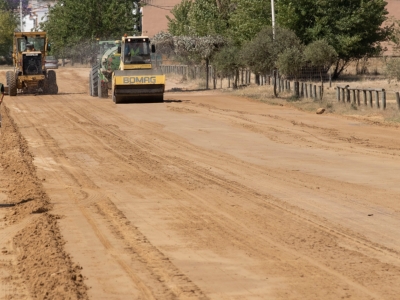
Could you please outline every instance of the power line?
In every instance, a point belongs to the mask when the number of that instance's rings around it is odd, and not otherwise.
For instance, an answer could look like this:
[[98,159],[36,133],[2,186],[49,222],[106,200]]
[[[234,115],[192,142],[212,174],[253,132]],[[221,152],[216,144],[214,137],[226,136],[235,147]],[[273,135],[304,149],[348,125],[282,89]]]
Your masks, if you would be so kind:
[[170,11],[174,6],[163,6],[155,5],[148,3],[147,2],[145,6],[152,6],[157,8],[166,10]]

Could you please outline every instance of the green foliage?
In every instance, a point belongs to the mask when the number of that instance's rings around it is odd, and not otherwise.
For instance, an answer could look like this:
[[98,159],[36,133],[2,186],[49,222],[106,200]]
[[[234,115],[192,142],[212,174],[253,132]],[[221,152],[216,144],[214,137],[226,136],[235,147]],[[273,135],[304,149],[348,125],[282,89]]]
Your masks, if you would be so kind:
[[259,33],[262,28],[271,23],[271,6],[269,1],[261,0],[232,0],[231,6],[235,7],[231,11],[229,17],[229,27],[228,34],[236,43],[241,44],[251,40]]
[[133,8],[132,2],[121,0],[98,1],[94,0],[60,0],[49,12],[49,19],[46,23],[41,23],[41,28],[47,32],[51,41],[54,53],[63,57],[70,57],[71,54],[82,54],[92,48],[91,43],[98,39],[104,40],[111,39],[120,39],[124,33],[133,34],[133,27],[134,23],[131,12]]
[[386,70],[386,75],[389,80],[396,79],[394,80],[400,81],[400,59],[398,58],[392,58],[387,61]]
[[298,49],[301,53],[302,46],[301,42],[296,36],[293,31],[278,27],[275,28],[275,40],[273,37],[272,27],[267,26],[260,31],[253,40],[243,45],[241,53],[241,56],[248,67],[256,74],[267,74],[277,67],[278,56],[287,49],[291,48]]
[[304,56],[306,61],[310,62],[312,66],[318,67],[322,67],[327,70],[336,60],[338,55],[335,49],[330,45],[329,45],[327,41],[323,39],[312,42],[307,45],[304,50]]
[[334,73],[334,77],[338,76],[350,61],[364,57],[378,54],[381,50],[380,42],[387,40],[391,33],[391,28],[381,26],[387,18],[386,1],[382,0],[364,0],[360,1],[346,0],[335,1],[327,0],[300,0],[296,1],[288,0],[281,0],[277,2],[277,20],[279,25],[292,29],[303,42],[307,44],[320,39],[325,39],[329,44],[333,46],[338,54],[338,59]]
[[190,0],[182,0],[182,2],[174,7],[171,11],[171,15],[172,14],[174,18],[167,16],[168,22],[169,20],[168,27],[168,32],[173,35],[177,36],[184,35],[188,35],[190,30],[190,23],[188,17],[187,17],[190,11],[192,5],[192,1]]
[[13,34],[16,27],[17,27],[18,21],[15,15],[7,11],[1,10],[0,11],[0,56],[4,56],[5,57],[7,62],[10,63],[11,59],[10,54],[12,50],[13,40]]
[[278,55],[277,64],[280,73],[288,76],[292,76],[297,79],[301,72],[301,70],[305,63],[304,56],[301,47],[292,47],[286,49],[280,54]]
[[225,46],[213,56],[212,63],[218,73],[220,77],[236,76],[236,75],[240,69],[245,67],[242,60],[240,56],[240,47],[231,42]]
[[191,35],[196,36],[219,35],[225,31],[227,26],[226,22],[224,19],[226,12],[224,1],[206,0],[183,0],[180,4],[176,5],[171,11],[174,17],[175,18],[167,17],[168,21],[169,19],[168,29],[171,34],[177,36],[187,36]]

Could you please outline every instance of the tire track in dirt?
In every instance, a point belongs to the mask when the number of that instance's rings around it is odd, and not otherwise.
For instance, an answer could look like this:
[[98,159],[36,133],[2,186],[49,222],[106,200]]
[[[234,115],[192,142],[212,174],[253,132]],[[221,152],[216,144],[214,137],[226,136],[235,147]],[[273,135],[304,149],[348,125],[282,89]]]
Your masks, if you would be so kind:
[[[360,150],[369,155],[374,154],[378,156],[400,156],[400,146],[396,147],[383,147],[377,143],[368,139],[354,136],[352,132],[347,136],[341,135],[340,131],[334,129],[311,125],[291,119],[287,119],[276,115],[266,114],[258,114],[254,113],[237,111],[228,109],[221,109],[210,105],[198,104],[194,102],[190,102],[186,105],[194,106],[213,115],[223,117],[233,125],[241,128],[245,128],[252,132],[261,134],[275,142],[285,144],[295,144],[296,140],[307,144],[300,147],[308,147],[319,148],[324,150],[343,151],[354,153],[359,153]],[[287,130],[287,126],[270,126],[267,121],[262,123],[254,120],[250,117],[263,117],[278,120],[286,123],[286,125],[291,124],[296,127],[311,129],[317,131],[315,134],[302,129]],[[344,148],[338,144],[345,141],[349,147]],[[356,119],[355,121],[362,123],[371,124],[366,120],[362,120]],[[351,149],[353,145],[363,146],[363,148]],[[285,136],[285,140],[277,136]],[[397,155],[392,151],[398,151]],[[172,105],[170,109],[175,109]],[[397,128],[395,125],[391,128]],[[277,134],[272,134],[273,131]]]
[[[217,178],[216,176],[210,176],[210,174],[204,170],[197,173],[193,171],[194,170],[186,161],[182,160],[178,162],[180,163],[175,162],[174,164],[181,166],[187,165],[186,173],[191,175],[187,177],[197,178],[199,181],[203,181],[209,182],[206,184],[218,183],[219,186],[227,187],[226,179]],[[236,195],[249,195],[253,196],[249,199],[257,199],[257,192],[255,195],[252,190],[248,190],[247,188],[242,186],[236,182],[230,182],[228,185]],[[113,132],[113,134],[106,135],[109,142],[110,140],[110,145],[116,145],[121,146],[121,142],[124,138],[119,134],[117,132]],[[269,204],[274,203],[275,207],[290,213],[294,216],[301,219],[298,223],[303,224],[305,220],[309,221],[309,218],[299,215],[290,210],[285,209],[282,207],[276,207],[277,199],[269,199]],[[346,277],[335,271],[331,268],[328,268],[322,264],[316,264],[316,267],[321,269],[326,272],[330,273],[334,276],[338,278],[347,279],[347,283],[349,283],[349,278]],[[364,243],[359,240],[360,237],[356,238],[347,236],[349,234],[345,234],[338,232],[340,233],[336,233],[336,237],[340,236],[340,238],[346,238],[355,243],[358,247]],[[320,224],[316,224],[313,221],[311,225],[312,225],[320,230],[325,231],[325,234],[329,233],[331,236],[332,226],[326,226],[322,229]],[[235,226],[229,225],[232,223],[232,219],[230,219],[220,226],[220,228],[229,228],[234,231]],[[364,289],[364,293],[366,288],[356,282],[357,280],[349,284],[359,290]],[[137,153],[137,148],[133,149],[129,149],[129,145],[126,144],[123,148],[128,150],[129,153]],[[148,150],[149,143],[141,145],[143,153]],[[276,244],[285,251],[289,253],[288,248],[283,247],[283,244]],[[187,219],[187,215],[190,215],[190,211],[184,211],[185,219]],[[377,249],[368,244],[364,246],[367,246],[372,250],[376,251]],[[225,233],[223,234],[229,235],[229,230],[226,231],[219,229]],[[372,297],[377,297],[379,296],[371,292],[370,295]],[[142,127],[139,131],[146,131],[146,128]],[[162,160],[162,155],[157,157],[157,160]],[[92,119],[87,123],[93,124]],[[303,259],[307,260],[308,256],[304,256]],[[113,137],[118,140],[113,141],[112,138]],[[245,245],[241,245],[241,248],[245,248]],[[97,136],[104,136],[104,134],[100,134]],[[157,153],[157,151],[150,151],[153,153]],[[197,209],[204,209],[204,207],[200,207]],[[161,140],[161,135],[157,137]],[[263,198],[261,200],[265,201],[267,199]],[[156,135],[153,131],[152,136]],[[139,146],[137,142],[135,147]],[[191,152],[196,150],[190,149]],[[198,156],[206,154],[202,153]],[[165,176],[160,176],[161,179]],[[235,236],[230,238],[235,239]],[[184,146],[182,143],[180,146]],[[176,157],[175,160],[179,160]],[[253,201],[256,203],[259,201]],[[194,217],[193,213],[191,217]],[[358,248],[355,245],[354,248]],[[215,227],[213,230],[216,231]],[[381,253],[382,249],[379,250]],[[127,144],[130,143],[126,141]],[[261,219],[257,221],[262,221]],[[200,152],[199,150],[196,151]],[[127,161],[126,159],[123,160]]]
[[[114,131],[114,133],[101,133],[108,128],[106,127],[100,130],[86,129],[88,133],[95,133],[99,134],[99,140],[113,136],[112,145],[115,147],[111,149],[112,155],[122,153],[125,151],[133,151],[133,153],[140,153],[139,157],[134,157],[127,159],[122,155],[117,155],[114,162],[122,161],[130,166],[141,167],[140,175],[147,173],[146,179],[153,179],[148,183],[154,183],[156,190],[166,182],[155,183],[161,178],[165,178],[170,182],[177,173],[167,172],[167,169],[161,169],[159,175],[154,178],[150,178],[154,175],[153,171],[161,165],[165,164],[178,166],[182,174],[176,179],[172,183],[169,193],[176,189],[175,184],[180,183],[185,190],[174,195],[185,197],[192,197],[197,195],[197,201],[192,201],[191,205],[191,209],[187,206],[178,214],[169,208],[169,214],[172,216],[179,216],[179,222],[183,224],[188,224],[188,220],[197,216],[202,211],[210,216],[199,222],[200,227],[207,228],[210,232],[211,237],[215,237],[219,236],[225,239],[224,235],[230,236],[237,248],[244,249],[249,249],[250,254],[262,257],[263,253],[261,249],[268,247],[269,241],[262,241],[258,246],[257,239],[261,231],[269,232],[271,229],[277,233],[281,234],[281,241],[275,237],[272,240],[284,246],[289,244],[289,250],[301,246],[303,242],[297,240],[303,234],[310,233],[315,229],[318,233],[313,237],[317,242],[320,237],[321,243],[328,241],[321,238],[325,232],[319,232],[317,226],[310,226],[311,229],[304,230],[298,234],[295,229],[301,228],[304,223],[303,219],[299,218],[294,224],[287,228],[281,228],[272,226],[274,222],[281,223],[285,221],[285,217],[277,218],[275,214],[265,212],[273,208],[269,207],[263,207],[261,204],[267,200],[260,196],[266,196],[256,191],[254,194],[245,195],[249,190],[254,192],[252,189],[245,186],[245,189],[233,189],[238,181],[232,180],[227,180],[225,175],[216,176],[205,168],[208,162],[201,163],[202,167],[200,167],[191,160],[194,157],[200,157],[204,161],[204,157],[210,155],[209,161],[217,159],[222,160],[221,164],[231,164],[232,157],[224,157],[209,151],[202,150],[196,152],[196,147],[186,147],[186,150],[195,152],[190,156],[186,153],[180,152],[180,154],[185,154],[187,158],[179,160],[176,156],[167,154],[170,149],[162,147],[172,144],[170,142],[177,143],[177,139],[165,139],[162,144],[154,143],[150,140],[143,141],[140,139],[135,140],[135,149],[130,145],[126,145],[120,149],[116,146],[121,146],[121,140],[125,143],[129,143],[122,132]],[[197,189],[214,183],[219,190],[228,189],[236,197],[234,203],[235,207],[239,207],[240,202],[249,198],[254,199],[254,205],[260,210],[257,215],[256,219],[261,225],[251,227],[256,233],[255,239],[250,239],[252,247],[247,246],[239,241],[246,241],[245,235],[252,235],[252,230],[245,230],[245,225],[232,223],[232,219],[239,220],[250,223],[254,221],[250,215],[258,212],[253,208],[252,210],[235,212],[235,208],[231,206],[232,203],[223,199],[218,199],[218,204],[223,205],[222,208],[217,209],[217,205],[206,199],[211,194],[203,193],[187,193],[193,190],[189,185],[189,181],[180,181],[185,177],[191,177],[191,181],[197,181],[198,185]],[[161,136],[156,136],[157,130],[145,123],[142,123],[142,128],[137,129],[138,132],[143,130],[149,128],[146,134],[141,133],[143,136],[148,134],[156,137],[159,141]],[[245,163],[235,163],[235,167],[232,166],[232,170],[226,167],[219,166],[219,171],[236,175],[239,166],[244,167]],[[253,173],[260,177],[263,172],[276,171],[260,168],[253,168]],[[285,252],[283,247],[283,251],[277,251],[275,255],[279,258],[285,259],[290,257],[290,252],[284,256],[278,252]],[[327,246],[341,250],[339,246],[333,242]],[[314,254],[327,249],[319,248],[309,252]],[[284,178],[283,173],[275,176],[275,182],[280,179]],[[205,245],[204,239],[197,233],[195,237],[199,236],[200,244]],[[311,274],[324,274],[324,270],[317,271],[318,269]],[[301,251],[305,251],[309,250],[308,245],[304,245]],[[294,247],[284,240],[295,241]],[[179,147],[185,146],[185,142],[179,141]],[[293,266],[301,266],[305,262],[296,264],[291,262]],[[91,122],[81,123],[82,126],[87,126],[91,124]],[[268,198],[271,202],[275,203],[278,199]],[[269,223],[262,219],[266,217],[271,219]],[[143,160],[147,160],[151,157],[150,161],[143,165]],[[293,198],[295,194],[282,194]],[[299,182],[293,181],[293,186],[298,186]],[[81,105],[82,112],[85,112],[84,104]],[[269,183],[269,187],[272,189],[274,183]],[[336,254],[332,250],[325,253]],[[300,270],[308,270],[304,265]],[[311,254],[307,254],[306,258],[302,259],[304,261],[307,257],[311,257]],[[278,215],[283,209],[277,209]],[[325,280],[325,284],[329,285],[329,280]],[[331,226],[326,221],[327,229]],[[103,203],[95,199],[95,203]],[[172,150],[176,149],[174,144],[174,147],[170,146]],[[130,167],[125,167],[127,173]],[[290,233],[284,234],[285,229]],[[156,164],[156,160],[163,163]],[[234,231],[240,229],[239,234]],[[288,216],[283,210],[284,216]],[[143,148],[138,150],[137,146]],[[344,255],[348,252],[342,251]],[[305,175],[303,179],[308,179]],[[310,190],[310,186],[305,188]],[[211,227],[210,224],[216,225]],[[179,230],[182,231],[181,225]],[[218,177],[221,181],[217,181]],[[330,270],[334,270],[333,266]]]
[[[126,224],[126,218],[121,211],[117,210],[108,197],[100,196],[95,191],[98,188],[85,173],[78,168],[70,167],[71,163],[63,151],[58,145],[56,141],[52,138],[45,128],[37,128],[37,131],[46,146],[52,153],[62,173],[67,174],[78,188],[71,186],[67,189],[71,197],[93,229],[96,235],[105,247],[111,252],[113,257],[142,292],[142,296],[146,299],[190,299],[207,299],[197,286],[196,286],[183,274],[158,250],[135,228]],[[146,264],[142,264],[140,270],[132,269],[131,264],[121,259],[122,253],[113,247],[109,240],[105,237],[97,227],[94,217],[86,206],[89,200],[94,202],[101,213],[110,223],[114,224],[114,232],[117,228],[118,234],[124,236],[124,241],[127,245],[126,249],[135,249],[129,255],[138,255],[138,257],[133,257],[142,261],[146,261]],[[54,114],[58,114],[60,118],[65,118],[65,124],[68,124],[81,126],[81,130],[84,135],[94,136],[102,144],[102,140],[97,138],[95,133],[85,131],[79,121],[70,114],[60,114],[57,110],[53,109]],[[147,283],[145,284],[136,273],[147,273]],[[120,156],[119,152],[114,152],[111,154]],[[35,126],[35,122],[30,121],[33,128]],[[92,188],[94,192],[87,193]],[[116,214],[121,216],[115,219]]]

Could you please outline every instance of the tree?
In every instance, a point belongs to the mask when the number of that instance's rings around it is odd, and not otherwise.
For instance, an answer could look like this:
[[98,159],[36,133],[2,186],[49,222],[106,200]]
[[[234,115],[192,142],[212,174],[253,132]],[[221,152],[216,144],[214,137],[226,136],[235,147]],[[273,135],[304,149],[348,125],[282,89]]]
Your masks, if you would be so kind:
[[171,11],[174,17],[172,18],[167,16],[168,22],[168,29],[171,34],[175,36],[187,36],[191,35],[196,36],[219,35],[223,34],[226,30],[227,26],[227,15],[226,0],[183,0],[180,4],[176,5]]
[[233,88],[237,88],[238,84],[239,74],[239,70],[245,67],[240,56],[240,47],[236,44],[231,41],[226,45],[219,51],[215,54],[212,60],[212,63],[216,70],[220,75],[222,77],[229,77],[234,76]]
[[304,55],[300,47],[291,47],[286,49],[280,54],[278,56],[277,62],[277,66],[281,74],[283,74],[289,77],[294,77],[296,81],[298,77],[301,73],[302,68],[305,63]]
[[7,63],[11,63],[12,61],[11,55],[13,42],[13,34],[18,23],[16,16],[8,11],[0,10],[0,56],[4,57]]
[[277,2],[277,20],[278,24],[294,31],[304,44],[308,44],[319,39],[325,39],[329,44],[333,46],[338,54],[338,58],[335,63],[333,78],[337,78],[344,69],[351,61],[378,54],[382,49],[380,43],[387,40],[390,36],[392,28],[383,26],[382,25],[387,18],[388,13],[385,7],[387,3],[383,0],[339,0],[335,1],[327,0],[281,0]]
[[272,27],[266,26],[249,42],[244,44],[242,48],[241,54],[247,66],[256,74],[267,74],[277,67],[278,56],[289,48],[296,48],[301,49],[302,45],[300,40],[297,37],[293,31],[278,27],[275,28],[275,40],[273,37],[273,32]]
[[192,5],[192,1],[190,0],[182,0],[182,2],[181,3],[176,5],[171,11],[171,14],[175,17],[173,18],[167,16],[168,21],[168,31],[171,35],[176,36],[185,35],[189,35],[190,27],[190,22],[188,18],[188,15],[190,11]]
[[212,35],[199,37],[197,36],[174,36],[161,32],[154,36],[152,41],[156,46],[167,54],[171,53],[171,47],[177,57],[188,62],[205,62],[206,68],[206,89],[208,89],[208,77],[209,75],[208,68],[210,61],[215,53],[226,43],[223,37],[218,35],[210,36]]
[[139,20],[134,20],[131,13],[133,6],[132,1],[118,0],[99,1],[95,0],[59,0],[55,6],[50,9],[48,17],[48,21],[40,24],[42,29],[48,33],[55,54],[68,57],[70,52],[74,52],[80,55],[91,56],[91,53],[86,53],[92,48],[89,44],[97,39],[120,39],[124,33],[133,34],[134,32],[133,26]]
[[260,31],[264,27],[268,24],[271,24],[271,6],[269,1],[261,0],[232,0],[231,5],[231,10],[229,16],[229,25],[228,34],[234,41],[240,45],[245,42],[253,39]]

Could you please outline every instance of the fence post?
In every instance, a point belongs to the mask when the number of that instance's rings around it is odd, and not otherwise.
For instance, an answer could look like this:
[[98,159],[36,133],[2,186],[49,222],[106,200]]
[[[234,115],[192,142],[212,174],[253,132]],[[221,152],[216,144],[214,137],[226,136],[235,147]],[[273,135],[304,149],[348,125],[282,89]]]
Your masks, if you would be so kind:
[[375,91],[376,97],[375,101],[376,99],[376,107],[379,108],[380,108],[379,97],[379,91],[377,90]]
[[304,87],[305,97],[308,98],[308,84],[304,82]]
[[346,101],[346,88],[342,88],[342,100],[344,104]]
[[386,93],[385,89],[382,89],[382,110],[385,110],[386,108]]
[[340,102],[340,87],[336,87],[336,97],[338,102]]
[[304,98],[304,83],[302,82],[300,82],[300,97],[303,98]]
[[355,105],[356,103],[356,94],[354,88],[352,91],[353,104]]
[[319,86],[319,99],[322,100],[322,86]]
[[362,90],[363,94],[364,105],[365,105],[369,104],[367,103],[367,99],[366,90]]
[[369,97],[369,104],[372,109],[373,105],[372,92],[372,91],[368,91]]
[[395,93],[396,97],[396,100],[398,108],[399,110],[400,108],[400,93],[398,92]]
[[350,91],[346,86],[346,102],[350,103]]

